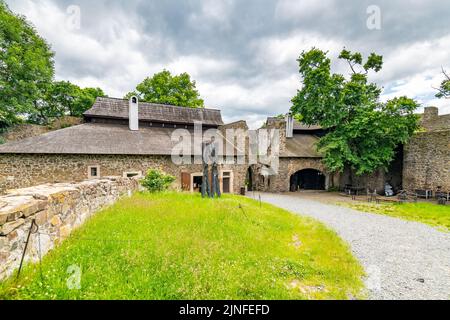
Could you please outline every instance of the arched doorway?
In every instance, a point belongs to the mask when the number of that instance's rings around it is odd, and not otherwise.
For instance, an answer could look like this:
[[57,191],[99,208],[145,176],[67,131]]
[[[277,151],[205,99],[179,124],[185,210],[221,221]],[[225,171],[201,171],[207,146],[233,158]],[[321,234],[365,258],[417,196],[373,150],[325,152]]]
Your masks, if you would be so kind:
[[251,167],[249,167],[247,171],[246,182],[248,192],[249,191],[253,191],[253,171]]
[[325,190],[326,186],[326,177],[321,171],[313,169],[305,169],[297,172],[292,175],[290,179],[290,191],[293,192],[300,190]]

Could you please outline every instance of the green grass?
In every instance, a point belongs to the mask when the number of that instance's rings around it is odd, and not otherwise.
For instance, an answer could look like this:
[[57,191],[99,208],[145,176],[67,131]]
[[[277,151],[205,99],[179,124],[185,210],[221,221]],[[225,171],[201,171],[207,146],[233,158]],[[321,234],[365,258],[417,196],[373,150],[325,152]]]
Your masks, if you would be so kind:
[[350,203],[342,202],[338,204],[345,206],[361,211],[386,215],[412,221],[424,223],[432,226],[442,231],[450,231],[450,206],[439,205],[430,203],[419,203],[388,204]]
[[[336,234],[312,219],[299,217],[281,209],[243,197],[229,196],[214,200],[208,199],[204,200],[198,195],[175,193],[159,194],[137,194],[130,198],[122,199],[113,206],[98,213],[59,247],[44,258],[40,269],[37,265],[27,265],[18,283],[13,278],[0,285],[0,299],[270,299],[336,299],[363,298],[363,269],[351,254],[349,248]],[[74,264],[82,269],[80,290],[69,290],[66,282],[71,275],[67,269]]]

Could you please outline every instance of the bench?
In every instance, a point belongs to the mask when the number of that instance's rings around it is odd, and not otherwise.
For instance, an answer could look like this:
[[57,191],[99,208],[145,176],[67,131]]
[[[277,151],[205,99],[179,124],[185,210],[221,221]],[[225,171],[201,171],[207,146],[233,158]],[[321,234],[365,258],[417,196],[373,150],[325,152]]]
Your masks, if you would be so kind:
[[417,197],[422,198],[428,199],[432,198],[433,192],[431,190],[427,190],[417,189],[415,191]]

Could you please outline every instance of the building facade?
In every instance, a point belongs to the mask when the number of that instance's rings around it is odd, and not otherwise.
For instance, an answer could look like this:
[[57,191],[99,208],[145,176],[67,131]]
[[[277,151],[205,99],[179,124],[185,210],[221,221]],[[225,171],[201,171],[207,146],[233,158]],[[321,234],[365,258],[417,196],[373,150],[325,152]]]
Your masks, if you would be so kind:
[[[145,103],[139,103],[133,124],[130,115],[131,101],[108,98],[98,98],[93,107],[84,114],[85,123],[76,126],[54,131],[41,135],[5,144],[0,147],[0,191],[16,188],[21,188],[45,183],[72,182],[114,176],[142,176],[150,169],[159,169],[176,177],[174,188],[187,191],[198,191],[202,182],[203,170],[201,162],[192,161],[186,164],[175,164],[172,158],[172,152],[177,143],[173,138],[174,131],[180,129],[188,135],[195,136],[195,122],[202,123],[201,136],[210,129],[243,128],[248,129],[245,122],[224,125],[219,110],[207,109],[196,109]],[[248,166],[236,164],[221,164],[219,172],[220,189],[225,193],[238,193],[245,182]],[[192,157],[201,157],[201,151],[192,150]]]
[[[328,172],[316,147],[317,141],[328,132],[317,126],[307,126],[294,120],[288,116],[284,119],[268,118],[265,126],[255,132],[249,131],[245,120],[224,125],[219,109],[195,109],[146,103],[109,98],[98,98],[93,107],[84,114],[84,123],[79,125],[8,143],[0,146],[0,193],[10,189],[27,187],[45,183],[72,182],[114,176],[130,177],[143,175],[150,169],[159,169],[176,177],[175,189],[199,193],[203,178],[203,169],[201,161],[202,151],[195,148],[195,142],[188,145],[191,162],[175,163],[172,152],[179,142],[173,133],[180,130],[190,137],[205,136],[211,128],[220,133],[221,149],[231,144],[234,150],[233,161],[223,161],[219,166],[219,180],[222,193],[239,193],[244,186],[251,190],[273,192],[295,192],[301,190],[315,190],[342,189],[347,185],[383,192],[385,183],[389,183],[396,190],[405,189],[409,190],[422,189],[450,191],[450,115],[439,116],[437,108],[426,108],[421,121],[423,132],[417,133],[406,146],[398,148],[396,157],[387,170],[380,170],[370,175],[357,176],[348,168],[342,173]],[[279,152],[277,156],[278,166],[275,172],[271,166],[260,159],[255,163],[249,162],[249,134],[258,135],[262,129],[276,131],[278,135]],[[231,142],[226,135],[227,129],[234,129],[245,142],[241,146],[234,137]],[[198,123],[202,123],[201,132],[195,131]],[[242,159],[238,159],[238,150],[243,149]],[[265,150],[270,153],[271,145]]]

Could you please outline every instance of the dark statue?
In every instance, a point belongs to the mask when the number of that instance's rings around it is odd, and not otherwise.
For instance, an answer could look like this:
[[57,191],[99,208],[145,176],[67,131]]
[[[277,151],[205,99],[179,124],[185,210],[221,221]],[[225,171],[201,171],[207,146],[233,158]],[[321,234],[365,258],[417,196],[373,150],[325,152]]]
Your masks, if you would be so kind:
[[[203,199],[207,196],[211,198],[217,197],[221,197],[218,166],[217,157],[216,146],[214,137],[212,137],[211,142],[207,143],[203,143],[202,148],[203,175],[203,179],[201,189]],[[211,173],[209,169],[211,165]]]

